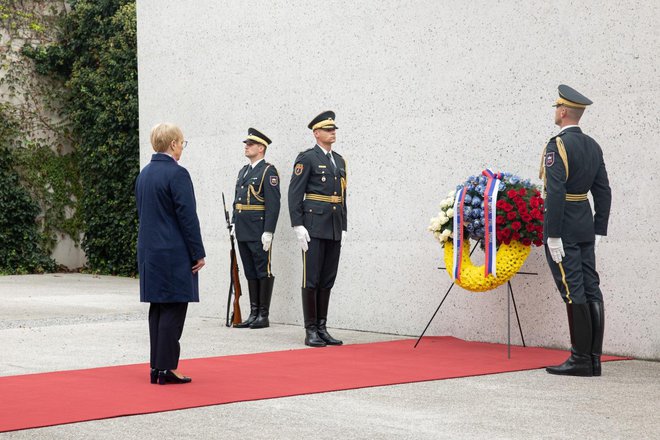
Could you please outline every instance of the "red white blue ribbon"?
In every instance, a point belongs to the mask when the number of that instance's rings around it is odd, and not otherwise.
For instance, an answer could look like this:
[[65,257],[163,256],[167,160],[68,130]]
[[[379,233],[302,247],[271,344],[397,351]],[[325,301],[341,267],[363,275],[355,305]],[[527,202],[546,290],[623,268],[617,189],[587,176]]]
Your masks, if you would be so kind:
[[454,239],[453,256],[453,278],[458,281],[460,281],[464,240],[463,236],[464,218],[464,209],[465,197],[467,194],[467,189],[464,187],[458,190],[455,197],[454,207],[453,230]]
[[496,276],[496,208],[497,197],[502,176],[501,173],[494,173],[489,169],[482,171],[482,175],[487,176],[487,182],[484,193],[484,214],[485,226],[484,224],[485,234],[484,240],[485,248],[485,271],[484,275],[486,278],[490,274]]

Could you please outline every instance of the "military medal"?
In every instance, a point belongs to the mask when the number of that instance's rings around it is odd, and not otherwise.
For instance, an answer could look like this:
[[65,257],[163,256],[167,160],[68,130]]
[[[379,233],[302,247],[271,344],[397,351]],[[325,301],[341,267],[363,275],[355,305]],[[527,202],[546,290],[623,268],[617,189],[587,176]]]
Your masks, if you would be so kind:
[[321,181],[324,182],[326,181],[326,177],[324,176],[322,176]]

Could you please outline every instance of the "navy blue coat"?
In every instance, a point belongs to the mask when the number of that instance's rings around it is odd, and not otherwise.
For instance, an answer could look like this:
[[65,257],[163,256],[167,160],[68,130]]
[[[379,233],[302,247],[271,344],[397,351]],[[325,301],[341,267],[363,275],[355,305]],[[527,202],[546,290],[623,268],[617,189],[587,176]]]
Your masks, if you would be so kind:
[[139,225],[137,253],[140,278],[140,298],[142,302],[160,303],[199,302],[198,274],[192,274],[192,267],[197,260],[205,257],[192,182],[188,171],[166,154],[154,154],[149,164],[143,168],[136,181],[136,195]]

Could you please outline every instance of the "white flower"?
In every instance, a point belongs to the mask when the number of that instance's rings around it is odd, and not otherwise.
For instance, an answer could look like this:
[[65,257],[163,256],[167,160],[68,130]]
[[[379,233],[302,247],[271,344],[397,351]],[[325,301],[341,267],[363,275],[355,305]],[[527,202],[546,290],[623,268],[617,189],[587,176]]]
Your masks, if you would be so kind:
[[440,203],[440,208],[443,210],[448,207],[447,201],[446,199],[444,200]]
[[443,214],[439,218],[439,224],[442,225],[443,225],[449,221],[449,218]]
[[453,201],[454,196],[455,198],[456,191],[451,191],[448,193],[448,197],[450,197]]
[[441,227],[441,225],[439,217],[434,217],[432,218],[431,218],[429,227],[428,228],[429,231],[439,231]]
[[441,233],[441,235],[446,239],[453,233],[448,229],[444,229]]
[[454,210],[455,209],[451,208],[446,211],[446,215],[449,217],[453,217],[454,215]]

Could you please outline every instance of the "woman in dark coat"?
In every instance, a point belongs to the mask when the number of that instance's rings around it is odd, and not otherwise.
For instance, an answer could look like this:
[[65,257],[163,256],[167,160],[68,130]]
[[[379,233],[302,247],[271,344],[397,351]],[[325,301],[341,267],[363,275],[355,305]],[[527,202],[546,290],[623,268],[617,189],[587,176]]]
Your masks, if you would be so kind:
[[151,144],[156,153],[152,155],[151,161],[140,173],[136,182],[136,195],[139,223],[137,253],[140,278],[140,301],[151,303],[149,311],[149,327],[151,351],[151,383],[187,383],[192,380],[177,371],[180,352],[179,340],[182,334],[188,303],[199,301],[198,272],[205,264],[205,252],[202,241],[192,181],[187,170],[177,164],[186,145],[181,129],[171,124],[159,124],[151,130]]

